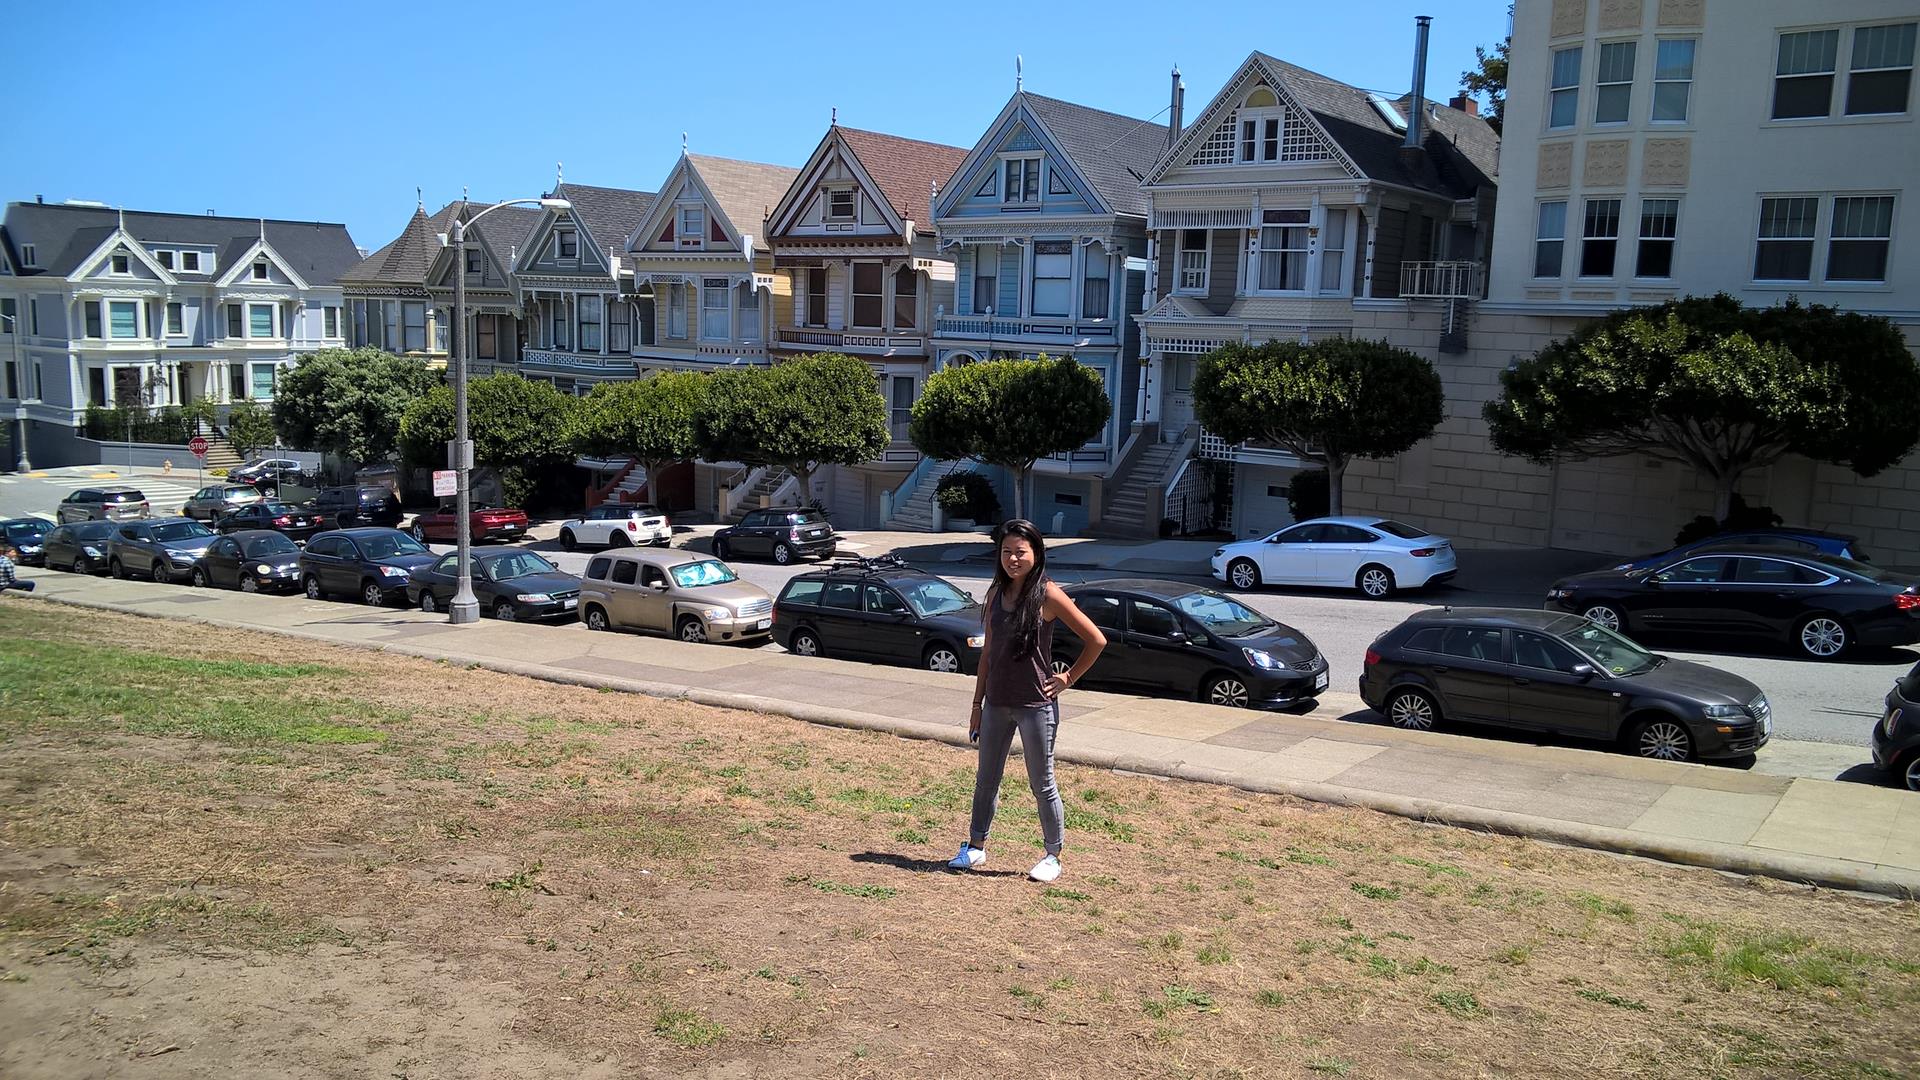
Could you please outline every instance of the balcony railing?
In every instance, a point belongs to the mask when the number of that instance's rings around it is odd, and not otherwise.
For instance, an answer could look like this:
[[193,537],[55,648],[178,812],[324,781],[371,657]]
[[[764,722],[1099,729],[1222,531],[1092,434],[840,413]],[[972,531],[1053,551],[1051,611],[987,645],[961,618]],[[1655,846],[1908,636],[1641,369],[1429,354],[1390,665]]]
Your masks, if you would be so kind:
[[550,369],[608,375],[637,374],[637,367],[631,359],[614,357],[591,356],[553,350],[528,348],[522,352],[521,365],[542,367]]
[[1013,338],[1063,342],[1090,339],[1111,341],[1115,339],[1118,323],[1113,320],[1086,321],[1040,318],[1017,319],[992,316],[956,316],[940,316],[936,321],[936,333],[945,336],[972,338]]
[[1404,262],[1401,266],[1400,296],[1404,298],[1435,299],[1478,299],[1484,295],[1484,264],[1476,261],[1433,261],[1429,262]]
[[781,327],[778,332],[779,343],[787,348],[830,349],[853,353],[887,355],[924,353],[926,349],[926,337],[892,334],[882,331],[860,330],[833,330],[813,328]]

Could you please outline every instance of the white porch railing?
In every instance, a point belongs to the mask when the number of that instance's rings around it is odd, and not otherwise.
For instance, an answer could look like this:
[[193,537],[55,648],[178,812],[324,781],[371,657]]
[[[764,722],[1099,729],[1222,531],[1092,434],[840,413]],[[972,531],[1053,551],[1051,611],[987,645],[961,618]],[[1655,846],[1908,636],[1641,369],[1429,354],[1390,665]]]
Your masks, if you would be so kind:
[[926,351],[927,339],[923,336],[891,334],[882,331],[836,330],[795,327],[780,327],[778,333],[779,343],[787,347],[832,349],[853,353],[890,355],[902,353],[922,353]]
[[1048,319],[1018,319],[983,316],[954,315],[937,317],[935,326],[937,335],[970,338],[1000,338],[1038,340],[1047,343],[1064,343],[1089,339],[1112,341],[1117,337],[1119,323],[1114,320],[1079,321]]
[[1484,265],[1476,261],[1435,261],[1431,262],[1404,262],[1401,266],[1400,296],[1404,298],[1431,299],[1477,299],[1484,295]]

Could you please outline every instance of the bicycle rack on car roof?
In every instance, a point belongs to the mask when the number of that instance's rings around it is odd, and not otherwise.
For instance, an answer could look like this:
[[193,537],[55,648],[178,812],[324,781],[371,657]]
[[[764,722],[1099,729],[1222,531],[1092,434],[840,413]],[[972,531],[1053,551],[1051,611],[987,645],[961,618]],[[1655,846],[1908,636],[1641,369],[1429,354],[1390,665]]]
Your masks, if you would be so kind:
[[864,574],[868,574],[897,569],[910,569],[907,563],[894,553],[889,553],[871,557],[849,556],[837,556],[831,559],[827,566],[828,572],[854,571]]

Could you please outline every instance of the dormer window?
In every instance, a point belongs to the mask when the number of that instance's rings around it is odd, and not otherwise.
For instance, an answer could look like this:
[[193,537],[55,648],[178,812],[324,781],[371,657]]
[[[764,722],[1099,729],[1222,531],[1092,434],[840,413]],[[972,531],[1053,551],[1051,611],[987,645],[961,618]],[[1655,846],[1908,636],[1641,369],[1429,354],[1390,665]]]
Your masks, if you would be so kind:
[[254,263],[252,267],[252,280],[257,281],[265,281],[269,279],[268,265],[266,261],[262,260]]
[[565,260],[573,260],[578,258],[577,233],[569,228],[555,231],[555,254],[558,259]]
[[1285,119],[1284,111],[1272,90],[1259,86],[1248,95],[1238,113],[1239,133],[1237,161],[1241,163],[1267,163],[1280,161],[1283,128]]
[[130,257],[124,253],[115,253],[110,258],[111,272],[116,275],[125,275],[130,274]]
[[480,275],[483,269],[482,258],[482,253],[475,249],[470,248],[466,251],[465,258],[466,262],[465,271],[468,275]]
[[829,220],[843,221],[855,219],[857,204],[857,192],[852,188],[838,188],[827,191],[827,216]]
[[184,251],[180,253],[181,270],[191,272],[199,272],[201,268],[200,253],[193,251]]
[[680,207],[676,212],[677,222],[677,247],[686,250],[703,250],[706,231],[704,207]]
[[31,244],[24,244],[20,249],[22,262],[24,266],[31,268],[38,267],[36,246]]
[[175,263],[174,252],[170,250],[158,250],[153,253],[156,260],[161,267],[170,270],[174,269]]
[[1003,181],[1001,199],[1003,205],[1021,205],[1038,204],[1040,197],[1040,159],[1036,157],[1007,159],[1003,164]]

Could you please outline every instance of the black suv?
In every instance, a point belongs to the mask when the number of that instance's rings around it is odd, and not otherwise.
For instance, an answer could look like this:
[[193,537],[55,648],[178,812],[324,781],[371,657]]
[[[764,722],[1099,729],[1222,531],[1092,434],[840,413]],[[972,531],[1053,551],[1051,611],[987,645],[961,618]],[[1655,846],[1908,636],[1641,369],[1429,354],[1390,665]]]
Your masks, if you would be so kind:
[[377,486],[344,486],[321,489],[308,506],[322,516],[327,527],[344,529],[364,526],[397,527],[402,517],[401,503],[389,489]]
[[739,524],[716,531],[713,540],[713,555],[723,561],[738,556],[768,557],[778,565],[788,565],[797,557],[808,556],[832,557],[839,540],[826,516],[820,510],[789,507],[754,510],[748,513]]
[[331,594],[351,593],[370,606],[382,606],[405,595],[412,571],[432,565],[439,557],[408,535],[392,528],[356,528],[317,533],[298,556],[303,588],[309,599],[322,599]]
[[773,635],[793,653],[804,656],[828,655],[921,667],[938,672],[974,674],[984,639],[981,607],[970,596],[942,578],[888,557],[849,561],[797,575],[788,582],[775,604]]
[[[1065,592],[1102,631],[1109,642],[1083,681],[1129,692],[1170,694],[1227,706],[1284,708],[1310,701],[1329,686],[1330,668],[1324,656],[1305,634],[1269,618],[1210,588],[1162,580],[1112,579],[1065,587]],[[1067,671],[1080,653],[1078,638],[1060,626],[1055,633],[1052,666],[1055,672]]]
[[1545,611],[1490,609],[1432,609],[1417,613],[1376,640],[1367,651],[1359,689],[1364,701],[1398,727],[1426,731],[1447,720],[1511,727],[1623,744],[1641,756],[1677,761],[1751,756],[1770,739],[1770,703],[1757,686],[1743,678],[1702,664],[1659,656],[1587,617]]

